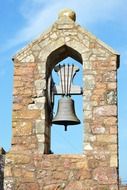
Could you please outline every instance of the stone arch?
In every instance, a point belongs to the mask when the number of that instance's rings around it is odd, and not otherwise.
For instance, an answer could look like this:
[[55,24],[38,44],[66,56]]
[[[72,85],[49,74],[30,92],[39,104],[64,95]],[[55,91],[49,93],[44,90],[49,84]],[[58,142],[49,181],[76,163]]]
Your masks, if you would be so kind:
[[68,57],[70,57],[74,59],[80,63],[83,64],[83,61],[82,56],[80,52],[66,45],[64,45],[58,48],[53,51],[48,55],[46,65],[46,69],[47,77],[49,77],[50,73],[56,64],[61,61]]
[[[78,51],[74,49],[73,48],[66,45],[62,45],[64,46],[61,46],[50,53],[47,58],[46,65],[46,84],[47,82],[46,87],[47,91],[46,93],[46,97],[48,97],[48,93],[47,95],[49,89],[48,85],[48,81],[50,80],[51,73],[53,68],[54,68],[57,63],[67,58],[68,57],[70,57],[77,61],[81,64],[83,64],[82,54]],[[52,108],[49,106],[48,101],[46,98],[46,106],[47,104],[45,111],[45,119],[46,123],[45,128],[47,128],[49,132],[49,142],[50,140],[50,129],[52,117]],[[50,144],[49,146],[49,150],[46,151],[47,153],[50,152]]]

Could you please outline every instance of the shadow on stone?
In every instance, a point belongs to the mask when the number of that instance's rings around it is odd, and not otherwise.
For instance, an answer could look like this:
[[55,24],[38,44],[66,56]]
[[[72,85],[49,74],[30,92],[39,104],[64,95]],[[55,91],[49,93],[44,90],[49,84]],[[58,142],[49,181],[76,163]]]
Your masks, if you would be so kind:
[[5,156],[6,152],[1,148],[0,151],[0,190],[4,190],[4,172],[5,160]]

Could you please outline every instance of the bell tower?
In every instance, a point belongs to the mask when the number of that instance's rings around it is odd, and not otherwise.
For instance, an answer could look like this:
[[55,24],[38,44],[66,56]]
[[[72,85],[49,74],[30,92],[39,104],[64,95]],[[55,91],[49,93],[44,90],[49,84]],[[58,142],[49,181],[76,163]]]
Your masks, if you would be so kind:
[[[76,13],[70,9],[66,9],[61,11],[55,23],[50,27],[48,31],[44,33],[38,38],[29,44],[13,57],[14,67],[13,114],[12,131],[13,129],[12,146],[11,151],[5,155],[4,189],[15,190],[89,190],[119,190],[118,171],[118,123],[117,100],[117,70],[119,66],[119,55],[115,51],[78,24],[76,22]],[[51,129],[52,123],[65,126],[66,131],[70,125],[75,125],[80,123],[74,107],[74,102],[71,95],[77,95],[82,94],[83,98],[83,131],[84,129],[83,152],[81,155],[64,155],[50,154],[51,136]],[[61,65],[57,66],[58,63],[68,57],[70,57],[82,64],[83,72],[83,88],[76,86],[72,83],[74,76],[78,78],[78,68],[74,65],[67,64],[69,66]],[[54,118],[52,114],[55,95],[61,95],[58,112]],[[53,68],[58,73],[60,81],[58,86],[53,84],[53,79],[51,75]]]

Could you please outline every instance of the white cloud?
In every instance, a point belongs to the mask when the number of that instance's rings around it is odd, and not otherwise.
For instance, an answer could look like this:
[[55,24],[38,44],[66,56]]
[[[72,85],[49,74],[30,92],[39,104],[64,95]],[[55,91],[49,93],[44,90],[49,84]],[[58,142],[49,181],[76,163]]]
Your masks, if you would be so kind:
[[119,12],[121,6],[121,10],[125,6],[122,2],[126,0],[105,0],[107,1],[97,0],[92,1],[86,0],[81,0],[75,1],[69,0],[71,1],[63,0],[59,1],[53,0],[47,0],[49,1],[41,0],[24,0],[21,7],[20,8],[22,16],[26,19],[25,20],[24,26],[19,32],[18,30],[13,38],[9,40],[6,44],[8,45],[4,47],[4,50],[6,50],[28,41],[32,39],[37,35],[42,32],[57,19],[57,15],[60,9],[67,7],[75,10],[77,14],[77,20],[80,24],[84,25],[98,22],[103,21],[103,22],[107,21],[116,20],[117,22]]

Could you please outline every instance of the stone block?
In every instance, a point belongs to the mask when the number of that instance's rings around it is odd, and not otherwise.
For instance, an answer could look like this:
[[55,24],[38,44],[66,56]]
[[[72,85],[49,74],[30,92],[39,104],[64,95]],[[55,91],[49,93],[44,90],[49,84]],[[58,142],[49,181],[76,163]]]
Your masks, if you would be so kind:
[[112,89],[116,90],[117,88],[117,83],[115,82],[109,82],[108,85],[108,89]]
[[85,89],[90,90],[94,89],[95,85],[95,77],[92,75],[86,75],[85,77],[84,75]]
[[22,104],[13,104],[13,110],[20,110],[24,107],[23,106]]
[[88,169],[88,167],[87,158],[85,161],[85,159],[82,161],[78,161],[76,164],[76,168],[79,169],[85,169],[83,170]]
[[13,169],[13,173],[14,177],[21,177],[22,175],[22,170],[19,166],[19,168],[15,167]]
[[110,128],[110,134],[116,134],[117,136],[118,130],[117,126],[113,126],[111,127]]
[[112,116],[104,118],[103,123],[106,125],[111,126],[114,125],[112,126],[117,126],[117,117],[113,117]]
[[107,104],[113,105],[117,103],[117,100],[116,91],[112,90],[106,92],[106,98],[105,96]]
[[85,143],[84,151],[85,150],[86,151],[93,150],[93,148],[91,144],[89,143]]
[[97,125],[92,125],[92,133],[95,134],[104,134],[106,130],[104,126],[99,124],[98,125],[96,124]]
[[118,149],[117,151],[117,144],[109,144],[108,146],[108,150],[112,153],[117,153]]
[[113,155],[112,153],[110,160],[110,167],[118,167],[118,161],[117,154]]
[[84,169],[86,168],[82,169],[81,171],[81,169],[77,172],[75,177],[77,181],[78,180],[81,181],[79,180],[83,181],[81,180],[91,179],[92,177],[91,171],[88,169]]
[[38,143],[39,142],[40,142],[44,143],[45,141],[45,134],[37,134]]
[[35,129],[36,127],[36,132],[37,134],[41,134],[45,132],[45,125],[43,124],[45,124],[44,120],[36,120]]
[[85,119],[92,119],[92,111],[85,111]]
[[14,188],[14,178],[10,177],[12,178],[6,178],[4,181],[4,190],[13,190]]
[[35,81],[35,83],[34,81],[36,89],[39,90],[43,90],[45,87],[45,81],[41,79],[38,80]]
[[12,177],[13,175],[12,174],[12,170],[11,166],[6,166],[4,169],[4,175],[8,177]]
[[66,186],[65,190],[73,190],[71,189],[76,190],[84,190],[83,183],[77,180],[76,182],[76,180],[74,181],[68,182],[70,183]]
[[38,152],[42,154],[44,154],[45,148],[45,144],[41,142],[42,143],[38,143]]
[[106,72],[103,76],[103,81],[106,82],[115,82],[116,80],[116,72],[114,71],[108,71],[110,72]]
[[44,185],[43,190],[57,190],[58,189],[59,190],[60,189],[60,185],[56,184],[50,184],[45,186]]
[[93,172],[93,176],[94,180],[98,181],[99,184],[104,184],[102,185],[107,184],[116,184],[117,182],[117,175],[116,170],[117,169],[113,168],[108,167],[110,168],[106,167],[108,168],[102,167],[98,168],[96,168]]
[[22,184],[18,185],[18,189],[21,190],[39,190],[39,185],[35,182],[31,183],[20,183]]
[[88,165],[90,169],[94,169],[98,167],[99,165],[99,160],[95,159],[89,159],[88,161]]
[[39,110],[21,110],[23,111],[13,112],[13,120],[14,120],[25,119],[23,120],[28,119],[35,119],[39,118],[40,114]]
[[23,136],[28,136],[32,134],[33,126],[32,127],[32,122],[26,122],[28,121],[24,122],[18,122],[16,123],[16,127],[13,128],[13,136],[20,136],[18,137]]
[[30,163],[31,159],[29,155],[23,154],[18,154],[20,153],[14,154],[10,153],[6,155],[5,162],[7,164],[26,164]]
[[33,171],[29,171],[26,169],[22,169],[22,172],[21,181],[26,183],[27,181],[27,183],[30,182],[35,182],[35,172]]
[[114,105],[108,105],[104,106],[101,106],[94,108],[94,115],[95,117],[106,116],[116,116],[117,114],[117,107]]
[[117,143],[117,136],[115,135],[107,135],[103,134],[105,135],[97,135],[97,142],[104,143],[102,142],[109,143],[113,143],[113,144]]

